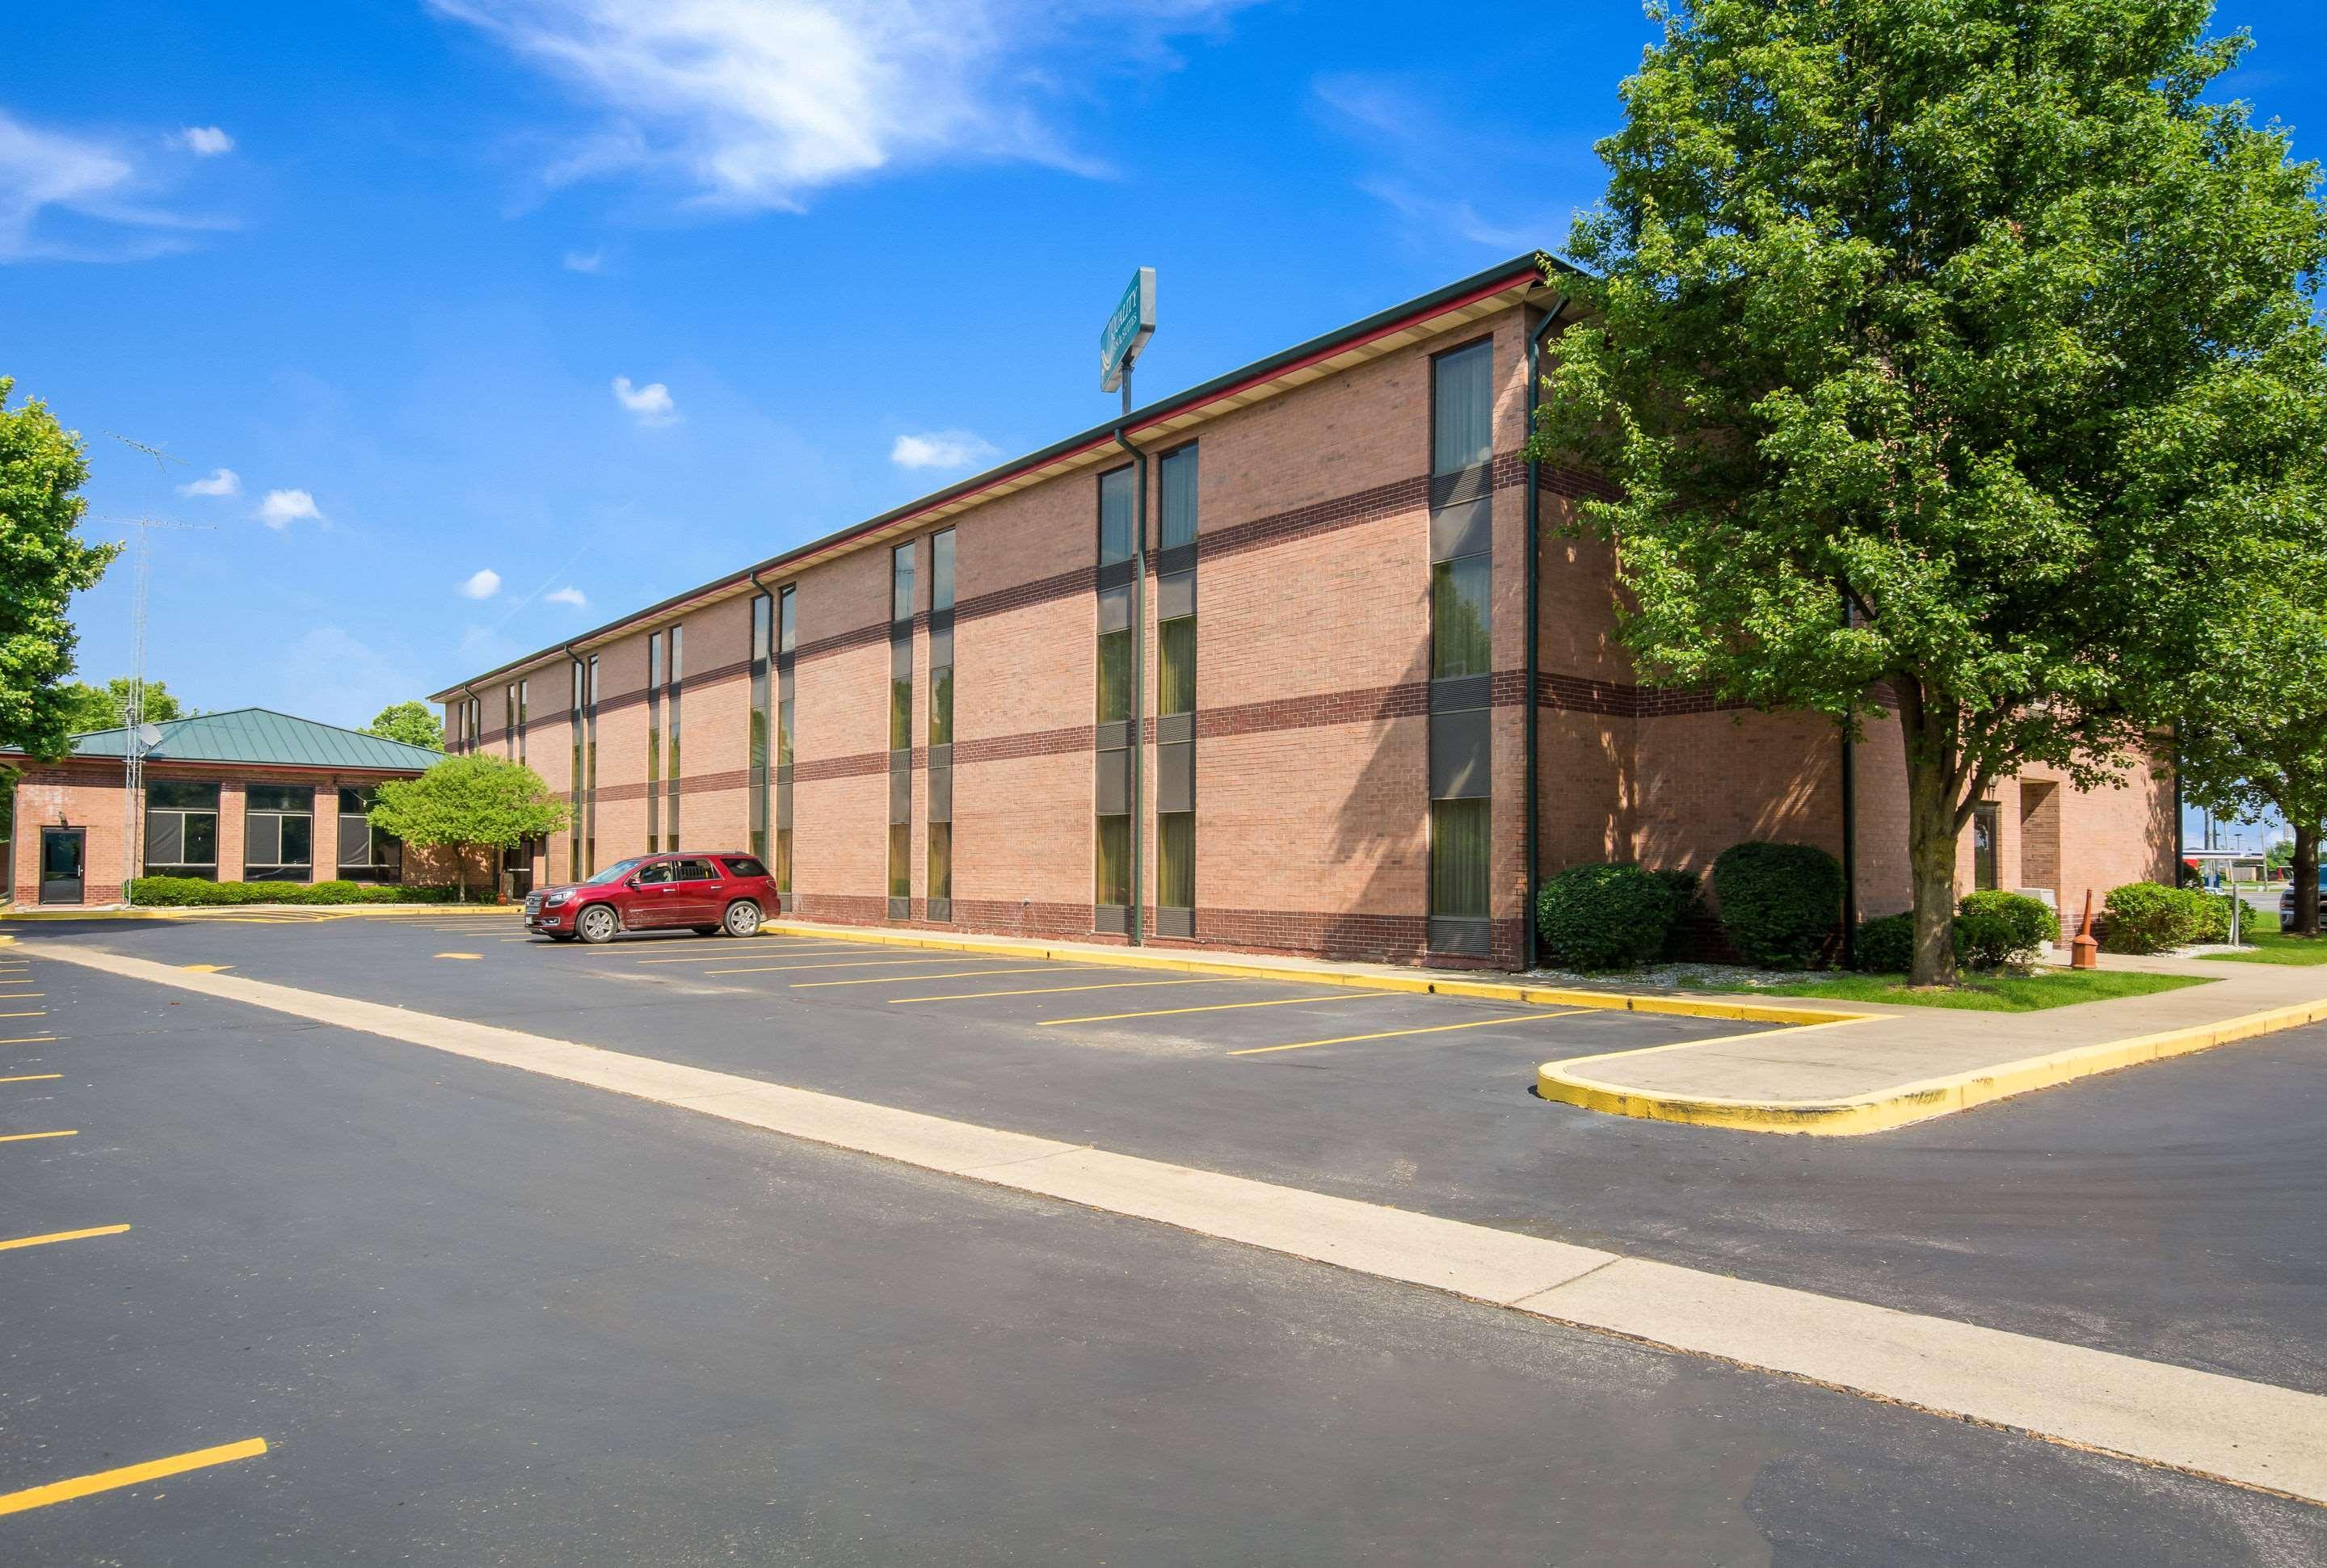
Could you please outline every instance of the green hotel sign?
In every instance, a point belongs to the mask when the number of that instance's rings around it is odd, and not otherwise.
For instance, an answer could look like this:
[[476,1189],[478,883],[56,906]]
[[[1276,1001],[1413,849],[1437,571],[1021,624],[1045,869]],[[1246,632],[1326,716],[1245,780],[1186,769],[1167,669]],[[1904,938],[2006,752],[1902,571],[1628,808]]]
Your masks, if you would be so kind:
[[1101,391],[1114,391],[1122,386],[1133,361],[1155,330],[1155,273],[1154,267],[1138,268],[1101,332]]

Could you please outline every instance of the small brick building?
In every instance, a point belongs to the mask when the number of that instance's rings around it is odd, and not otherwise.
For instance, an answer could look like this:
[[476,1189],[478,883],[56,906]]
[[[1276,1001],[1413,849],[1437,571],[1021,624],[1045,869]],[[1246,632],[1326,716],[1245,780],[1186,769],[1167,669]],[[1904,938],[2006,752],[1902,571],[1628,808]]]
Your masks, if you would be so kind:
[[259,708],[248,708],[161,723],[159,739],[142,754],[143,788],[134,813],[126,808],[125,730],[114,729],[75,736],[69,756],[51,764],[0,750],[0,763],[21,771],[14,798],[10,882],[17,906],[107,905],[120,901],[124,874],[190,876],[216,881],[399,882],[405,873],[402,846],[371,830],[365,810],[378,783],[416,776],[441,758],[434,751]]
[[[1843,748],[1818,719],[1740,711],[1638,684],[1612,628],[1611,552],[1564,531],[1587,477],[1525,461],[1533,357],[1556,353],[1563,299],[1522,257],[439,692],[453,746],[520,757],[575,804],[574,828],[546,845],[533,876],[556,882],[655,848],[747,845],[768,859],[796,912],[815,919],[1454,964],[1517,964],[1527,956],[1529,873],[1605,858],[1699,869],[1739,839],[1806,840],[1844,854]],[[2068,909],[2085,891],[2172,871],[2172,786],[2144,772],[2090,794],[2038,770],[2001,784],[1962,848],[1962,882],[2046,889]],[[1864,915],[1908,903],[1903,767],[1895,727],[1878,726],[1855,750],[1855,895]]]

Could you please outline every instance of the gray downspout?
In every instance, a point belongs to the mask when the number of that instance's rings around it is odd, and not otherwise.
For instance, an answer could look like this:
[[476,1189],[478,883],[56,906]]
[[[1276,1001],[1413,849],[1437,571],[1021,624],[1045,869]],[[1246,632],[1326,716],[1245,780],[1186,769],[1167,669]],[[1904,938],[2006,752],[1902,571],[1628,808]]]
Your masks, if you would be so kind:
[[1120,423],[1114,433],[1116,443],[1137,460],[1133,593],[1133,677],[1130,733],[1132,770],[1130,786],[1130,904],[1126,913],[1127,941],[1131,946],[1143,944],[1144,796],[1145,761],[1144,705],[1145,593],[1148,464],[1147,454],[1130,441]]
[[[1540,545],[1540,462],[1529,456],[1525,502],[1525,536],[1526,539],[1524,689],[1522,697],[1524,766],[1524,878],[1521,969],[1533,971],[1539,958],[1536,910],[1540,856],[1538,809],[1539,775],[1537,687],[1538,674]],[[1556,299],[1528,339],[1527,431],[1531,451],[1539,397],[1541,350],[1544,339],[1568,302],[1565,295]]]

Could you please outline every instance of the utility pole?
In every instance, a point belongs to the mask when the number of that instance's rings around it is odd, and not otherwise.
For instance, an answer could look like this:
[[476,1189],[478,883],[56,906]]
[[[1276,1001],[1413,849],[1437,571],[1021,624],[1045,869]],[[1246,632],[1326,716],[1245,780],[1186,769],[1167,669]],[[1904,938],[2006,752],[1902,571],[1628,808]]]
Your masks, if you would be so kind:
[[[181,531],[210,531],[208,525],[192,525],[144,516],[125,519],[137,528],[133,561],[132,658],[124,712],[124,820],[121,853],[121,902],[134,908],[133,886],[142,861],[142,836],[138,831],[142,815],[144,753],[160,740],[160,732],[145,722],[144,673],[150,574],[150,532],[156,528]],[[107,431],[124,444],[154,459],[158,471],[167,472],[167,463],[185,462],[155,446]]]

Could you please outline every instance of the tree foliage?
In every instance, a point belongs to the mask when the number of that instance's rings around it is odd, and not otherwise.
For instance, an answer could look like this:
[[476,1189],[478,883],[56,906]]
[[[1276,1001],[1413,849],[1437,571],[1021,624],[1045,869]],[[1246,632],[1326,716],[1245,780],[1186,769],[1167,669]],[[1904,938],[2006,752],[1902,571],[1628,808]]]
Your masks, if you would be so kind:
[[[76,734],[125,726],[130,684],[128,677],[115,677],[101,688],[79,681],[67,682],[61,689],[69,706],[68,733]],[[160,723],[185,716],[179,702],[162,681],[146,681],[142,690],[143,722]]]
[[479,849],[509,850],[530,838],[549,835],[565,827],[569,811],[532,770],[520,763],[482,753],[445,759],[412,779],[382,783],[368,817],[374,826],[412,846],[451,848],[464,861],[468,851]]
[[14,379],[0,376],[0,745],[51,760],[64,753],[71,730],[72,703],[63,681],[73,671],[77,636],[67,614],[71,596],[94,585],[120,550],[117,544],[86,542],[77,531],[87,504],[79,492],[89,474],[78,434],[63,429],[44,404],[34,398],[12,410],[6,406]]
[[1612,174],[1603,204],[1577,219],[1571,251],[1596,276],[1557,278],[1584,311],[1561,339],[1533,449],[1540,457],[1582,457],[1620,489],[1583,515],[1617,543],[1624,634],[1646,676],[1769,707],[1815,710],[1847,726],[1895,708],[1906,744],[1918,983],[1952,979],[1956,847],[1978,799],[2023,763],[2045,763],[2091,787],[2144,764],[2182,677],[2220,652],[2207,613],[2225,594],[2326,546],[2301,456],[2322,441],[2321,341],[2306,301],[2327,247],[2313,166],[2291,162],[2285,135],[2204,94],[2248,42],[2205,37],[2208,0],[1674,0],[1655,8],[1664,37],[1622,89],[1627,124],[1598,148]]
[[[2178,759],[2188,802],[2234,819],[2255,823],[2274,811],[2287,822],[2294,835],[2289,863],[2297,890],[2317,887],[2322,832],[2327,834],[2327,561],[2319,561],[2266,592],[2223,604],[2218,613],[2231,622],[2225,658],[2193,673],[2186,695],[2185,718],[2178,732]],[[2317,898],[2297,891],[2292,931],[2314,938],[2321,931]]]
[[405,701],[383,708],[361,733],[442,752],[444,748],[444,735],[439,716],[428,705],[417,701]]

